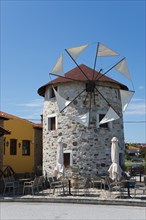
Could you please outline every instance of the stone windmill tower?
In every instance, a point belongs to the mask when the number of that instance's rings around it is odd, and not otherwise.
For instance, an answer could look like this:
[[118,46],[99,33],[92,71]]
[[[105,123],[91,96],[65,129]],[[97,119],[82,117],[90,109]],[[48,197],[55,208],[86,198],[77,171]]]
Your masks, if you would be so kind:
[[[58,74],[59,77],[49,82],[38,89],[38,94],[44,97],[43,124],[43,171],[49,174],[53,172],[56,162],[57,140],[61,136],[63,141],[64,157],[64,161],[65,167],[77,165],[81,175],[88,175],[106,172],[111,164],[111,140],[114,135],[119,139],[120,155],[120,160],[121,166],[124,162],[125,148],[124,140],[123,121],[123,109],[130,98],[125,99],[125,94],[129,93],[128,87],[108,77],[100,72],[85,65],[82,64],[69,71],[64,76]],[[60,71],[60,65],[61,61],[59,58],[58,62],[52,72],[52,74],[56,75],[56,69]],[[75,62],[75,57],[71,49],[67,51]],[[79,50],[81,52],[81,46]],[[123,58],[122,60],[119,62],[123,62]]]

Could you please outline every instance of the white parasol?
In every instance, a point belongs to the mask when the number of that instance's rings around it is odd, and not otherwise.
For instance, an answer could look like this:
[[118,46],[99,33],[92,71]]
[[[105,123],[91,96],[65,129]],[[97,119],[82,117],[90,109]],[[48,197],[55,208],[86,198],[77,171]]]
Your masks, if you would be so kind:
[[122,170],[119,164],[119,152],[118,139],[115,137],[113,137],[111,141],[112,142],[111,149],[111,157],[112,163],[108,171],[109,173],[110,178],[113,180],[119,180],[121,178],[122,174]]
[[64,163],[63,148],[62,141],[62,137],[59,137],[58,141],[57,154],[56,162],[56,166],[54,170],[54,175],[58,177],[56,178],[59,178],[64,175]]

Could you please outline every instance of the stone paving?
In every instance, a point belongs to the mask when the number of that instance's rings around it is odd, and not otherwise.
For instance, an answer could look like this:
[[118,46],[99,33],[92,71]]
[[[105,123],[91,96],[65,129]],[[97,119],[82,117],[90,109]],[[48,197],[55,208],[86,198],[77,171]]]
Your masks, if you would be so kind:
[[34,195],[29,194],[23,195],[17,195],[13,196],[12,194],[6,194],[5,196],[1,195],[0,196],[0,202],[11,202],[9,201],[18,202],[36,202],[61,203],[71,203],[86,204],[90,204],[111,205],[120,205],[137,206],[146,207],[146,193],[145,195],[141,194],[142,192],[143,191],[138,191],[136,195],[136,197],[134,197],[134,191],[135,190],[131,189],[131,198],[126,197],[128,196],[127,191],[125,191],[122,195],[118,192],[113,192],[111,193],[107,190],[103,190],[95,189],[91,188],[90,191],[86,192],[86,195],[82,190],[78,191],[79,192],[73,190],[71,191],[72,195],[69,195],[67,191],[63,196],[63,192],[57,192],[53,195],[52,191],[49,190],[51,189],[46,189]]

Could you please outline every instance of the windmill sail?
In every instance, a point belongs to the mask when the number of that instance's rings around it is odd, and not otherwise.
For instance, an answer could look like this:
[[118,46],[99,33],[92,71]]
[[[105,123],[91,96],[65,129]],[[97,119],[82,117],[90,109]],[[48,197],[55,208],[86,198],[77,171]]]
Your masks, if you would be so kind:
[[99,123],[99,124],[103,124],[111,121],[119,119],[119,117],[115,111],[110,107],[108,111],[104,117]]
[[72,48],[66,49],[73,59],[76,60],[77,58],[80,54],[82,52],[90,45],[86,44],[84,45]]
[[127,78],[130,80],[131,80],[130,71],[129,73],[127,62],[126,64],[126,59],[125,58],[123,59],[116,65],[115,64],[115,69],[121,73]]
[[54,67],[51,71],[50,74],[64,77],[63,61],[63,55],[61,55],[57,61],[57,62]]
[[53,88],[57,102],[60,113],[64,108],[70,104],[70,101],[67,100],[60,96],[58,92]]
[[100,43],[99,44],[98,51],[97,52],[97,56],[119,56],[119,54],[111,49]]
[[83,125],[87,127],[89,126],[89,112],[85,113],[87,114],[80,115],[76,117],[73,118],[74,120]]
[[135,92],[131,91],[120,90],[120,93],[122,106],[123,113],[125,111],[128,105],[131,100],[134,93]]

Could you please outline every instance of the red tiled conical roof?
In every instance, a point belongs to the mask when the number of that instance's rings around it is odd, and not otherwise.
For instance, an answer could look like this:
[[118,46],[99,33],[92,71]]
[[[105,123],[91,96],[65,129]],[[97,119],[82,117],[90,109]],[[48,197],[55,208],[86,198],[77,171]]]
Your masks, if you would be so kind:
[[[69,71],[64,76],[68,78],[59,77],[49,82],[38,89],[38,93],[40,96],[44,96],[46,88],[49,85],[54,85],[58,83],[63,83],[70,82],[74,80],[81,81],[81,82],[85,82],[89,80],[93,80],[93,69],[90,68],[85,65],[82,64],[77,67]],[[115,80],[112,79],[112,78],[105,76],[107,75],[102,75],[102,74],[96,71],[94,73],[94,79],[96,79],[96,81],[105,82],[109,82],[118,84],[122,89],[128,90],[128,88],[124,85]],[[98,76],[97,78],[95,77]]]

